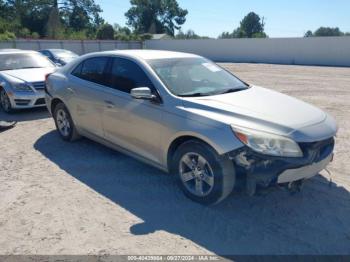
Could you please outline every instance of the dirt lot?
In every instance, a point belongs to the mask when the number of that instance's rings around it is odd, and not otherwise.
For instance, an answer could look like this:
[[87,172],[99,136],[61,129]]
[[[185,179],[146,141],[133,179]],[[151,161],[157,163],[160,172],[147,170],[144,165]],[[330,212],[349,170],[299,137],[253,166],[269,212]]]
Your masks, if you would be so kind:
[[[247,82],[268,87],[299,98],[316,105],[329,112],[337,119],[340,129],[338,134],[335,160],[330,167],[334,182],[329,186],[327,173],[323,173],[307,182],[302,193],[292,196],[281,190],[276,190],[265,196],[251,197],[234,194],[221,204],[214,207],[204,207],[187,200],[176,186],[172,177],[144,164],[85,139],[72,144],[62,142],[54,130],[54,124],[45,110],[32,110],[10,116],[20,121],[14,129],[0,133],[0,254],[206,254],[350,254],[350,68],[336,68],[245,64],[224,64]],[[7,115],[1,112],[0,119],[9,119]]]

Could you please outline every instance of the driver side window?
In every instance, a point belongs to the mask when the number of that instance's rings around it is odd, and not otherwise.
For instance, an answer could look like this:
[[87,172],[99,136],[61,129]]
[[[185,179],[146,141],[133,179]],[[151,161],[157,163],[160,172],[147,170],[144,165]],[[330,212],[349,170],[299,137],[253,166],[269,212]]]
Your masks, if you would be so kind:
[[148,87],[153,90],[153,85],[151,81],[142,69],[134,62],[127,59],[119,58],[113,58],[113,59],[110,71],[108,74],[109,84],[110,87],[126,93],[130,93],[131,89],[139,87]]

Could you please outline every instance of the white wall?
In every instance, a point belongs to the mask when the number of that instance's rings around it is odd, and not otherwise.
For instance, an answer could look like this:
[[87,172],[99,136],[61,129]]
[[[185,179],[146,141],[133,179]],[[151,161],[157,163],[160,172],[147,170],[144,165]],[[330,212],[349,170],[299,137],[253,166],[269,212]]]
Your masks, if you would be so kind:
[[145,42],[145,48],[150,49],[168,50],[188,52],[198,54],[218,62],[236,62],[259,63],[293,64],[310,65],[350,66],[350,37],[313,37],[311,38],[283,38],[261,39],[237,39],[203,40],[149,40]]
[[117,49],[142,49],[142,42],[136,41],[125,42],[119,41],[108,41],[88,40],[84,41],[76,40],[23,40],[16,40],[14,41],[0,41],[0,49],[7,48],[15,48],[27,50],[35,50],[55,48],[61,48],[65,49],[70,50],[80,55],[91,52],[112,50]]

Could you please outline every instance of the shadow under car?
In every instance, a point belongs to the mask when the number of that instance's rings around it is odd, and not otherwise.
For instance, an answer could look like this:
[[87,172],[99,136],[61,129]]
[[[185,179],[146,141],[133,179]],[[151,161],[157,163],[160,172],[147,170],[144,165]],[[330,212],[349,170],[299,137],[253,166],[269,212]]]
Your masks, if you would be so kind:
[[288,192],[281,190],[273,191],[266,195],[250,197],[234,193],[228,199],[216,206],[205,207],[191,201],[185,197],[175,184],[175,178],[129,157],[86,139],[82,139],[74,143],[63,142],[54,130],[44,135],[37,140],[34,147],[50,160],[71,175],[94,190],[135,215],[144,221],[131,227],[130,232],[135,235],[143,235],[162,230],[181,236],[221,256],[253,254],[267,255],[276,254],[280,255],[293,254],[350,254],[350,194],[348,190],[334,183],[330,187],[327,180],[320,175],[306,182],[302,192],[292,196]]

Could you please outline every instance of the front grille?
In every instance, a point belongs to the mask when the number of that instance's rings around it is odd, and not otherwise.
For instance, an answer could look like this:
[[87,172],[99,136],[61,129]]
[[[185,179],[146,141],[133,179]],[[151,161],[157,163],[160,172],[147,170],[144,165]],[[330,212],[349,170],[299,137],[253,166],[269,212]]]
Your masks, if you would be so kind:
[[302,150],[305,156],[307,156],[313,160],[312,162],[320,162],[332,153],[334,148],[335,142],[333,137],[328,139],[321,141],[309,143],[299,143],[300,147]]
[[45,82],[34,82],[32,83],[31,83],[33,87],[37,90],[44,90],[45,88]]
[[29,104],[30,102],[30,100],[22,99],[15,99],[15,101],[16,105],[23,106],[25,106]]
[[46,103],[44,98],[39,98],[35,103],[35,105],[44,105]]

